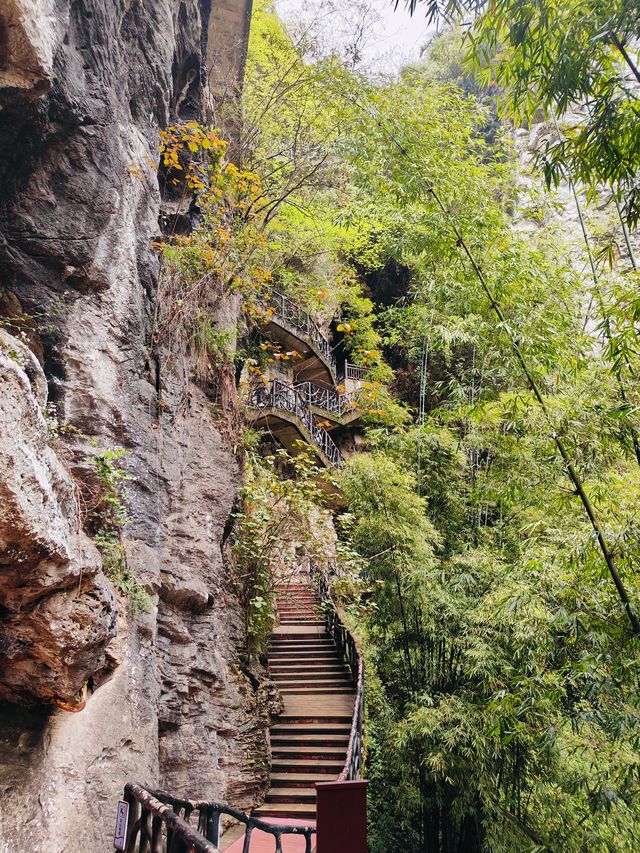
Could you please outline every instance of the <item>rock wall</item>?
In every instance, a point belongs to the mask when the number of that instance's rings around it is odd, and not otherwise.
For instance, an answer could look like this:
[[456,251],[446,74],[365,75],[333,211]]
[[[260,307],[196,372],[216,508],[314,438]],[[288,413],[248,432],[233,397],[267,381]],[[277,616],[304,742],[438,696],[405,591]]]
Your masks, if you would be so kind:
[[[115,803],[127,779],[249,808],[267,783],[267,691],[260,671],[247,672],[243,658],[244,622],[222,554],[242,469],[205,389],[193,383],[187,355],[150,355],[148,344],[159,267],[150,242],[159,231],[160,202],[155,171],[159,130],[172,118],[201,115],[208,66],[215,62],[217,46],[208,40],[210,1],[189,0],[1,0],[0,11],[0,387],[0,850],[61,853],[111,849]],[[126,448],[127,499],[131,521],[125,536],[127,562],[152,594],[153,611],[135,617],[123,596],[115,596],[92,542],[82,531],[83,494],[96,477],[87,459],[97,448]],[[57,438],[50,437],[52,419],[64,425]]]

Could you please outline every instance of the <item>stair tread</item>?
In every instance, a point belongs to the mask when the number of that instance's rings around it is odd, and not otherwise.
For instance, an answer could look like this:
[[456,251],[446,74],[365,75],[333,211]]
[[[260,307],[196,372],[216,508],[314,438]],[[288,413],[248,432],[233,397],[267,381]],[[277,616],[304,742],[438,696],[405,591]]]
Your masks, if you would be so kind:
[[[344,762],[339,760],[317,759],[287,759],[287,766],[292,768],[311,769],[314,767],[330,767],[332,770],[334,766],[340,771],[344,767]],[[280,766],[284,763],[278,760],[273,762],[273,766]]]
[[337,777],[334,773],[311,773],[307,772],[293,773],[287,773],[279,771],[271,774],[272,782],[286,782],[291,781],[304,782],[313,787],[316,782],[335,781]]
[[286,796],[309,797],[313,797],[315,800],[316,794],[315,788],[311,787],[305,788],[290,788],[283,787],[279,788],[270,788],[267,794],[267,798],[270,796],[277,796],[282,797]]
[[297,680],[302,682],[308,679],[313,679],[314,683],[318,681],[329,680],[341,680],[343,679],[350,680],[350,673],[343,671],[330,671],[320,670],[299,672],[295,670],[293,671],[276,671],[271,673],[274,680],[287,681]]
[[293,744],[288,746],[280,745],[273,747],[273,757],[282,760],[287,757],[302,756],[308,757],[310,755],[318,757],[335,757],[335,760],[343,761],[346,755],[347,743],[327,746],[318,742],[304,745]]
[[282,734],[290,732],[300,734],[309,733],[320,734],[322,733],[313,731],[321,728],[324,730],[328,730],[333,733],[350,732],[350,725],[346,723],[298,723],[292,722],[290,723],[277,723],[271,728],[271,733]]
[[283,745],[279,741],[294,745],[299,743],[314,744],[325,744],[329,741],[334,741],[341,745],[348,742],[349,736],[348,732],[331,734],[317,733],[298,733],[293,731],[281,734],[271,734],[271,743],[278,742],[278,746]]
[[253,810],[253,814],[270,816],[273,815],[304,815],[314,818],[316,812],[315,807],[308,804],[288,803],[274,803],[261,806]]

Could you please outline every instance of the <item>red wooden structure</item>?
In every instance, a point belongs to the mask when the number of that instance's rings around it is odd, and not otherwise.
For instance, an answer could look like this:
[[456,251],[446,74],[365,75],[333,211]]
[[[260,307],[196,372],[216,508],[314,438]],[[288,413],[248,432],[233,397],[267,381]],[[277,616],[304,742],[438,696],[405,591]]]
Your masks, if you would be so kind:
[[317,803],[317,815],[316,826],[317,830],[316,853],[367,853],[367,819],[366,804],[367,782],[362,780],[316,783]]

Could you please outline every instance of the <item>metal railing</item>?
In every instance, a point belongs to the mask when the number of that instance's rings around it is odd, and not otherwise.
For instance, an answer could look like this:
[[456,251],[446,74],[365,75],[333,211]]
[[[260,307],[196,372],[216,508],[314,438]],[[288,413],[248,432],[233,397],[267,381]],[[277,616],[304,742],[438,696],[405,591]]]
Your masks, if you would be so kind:
[[313,415],[307,404],[295,387],[285,384],[276,378],[265,384],[257,384],[250,389],[248,403],[252,407],[258,409],[271,408],[288,412],[298,418],[304,426],[315,444],[322,452],[332,467],[340,467],[343,461],[342,456],[338,448],[325,430],[315,424]]
[[315,826],[295,826],[283,824],[271,824],[220,803],[195,801],[173,797],[163,792],[153,792],[133,783],[129,783],[125,786],[123,799],[129,806],[128,828],[123,846],[115,847],[125,853],[220,853],[221,817],[226,815],[245,825],[243,853],[248,853],[251,845],[251,837],[254,830],[272,835],[275,840],[275,853],[283,853],[282,837],[292,835],[303,836],[305,840],[305,853],[312,853],[312,837],[316,832]]
[[335,358],[333,354],[330,342],[317,325],[312,319],[309,313],[284,294],[276,290],[271,290],[269,306],[272,310],[272,315],[275,320],[298,337],[311,343],[313,348],[319,352],[329,368],[334,378],[337,376],[337,367]]
[[361,366],[346,362],[345,365],[344,378],[359,381],[367,381],[370,374],[371,368]]
[[362,764],[364,724],[364,662],[351,633],[343,624],[331,595],[328,577],[321,571],[316,569],[321,600],[324,606],[326,628],[335,643],[341,657],[349,667],[356,693],[346,760],[338,781],[356,780],[360,778]]
[[358,408],[358,400],[359,390],[354,391],[347,394],[339,394],[333,389],[324,388],[308,381],[294,386],[308,406],[315,406],[335,415],[341,417],[354,411]]

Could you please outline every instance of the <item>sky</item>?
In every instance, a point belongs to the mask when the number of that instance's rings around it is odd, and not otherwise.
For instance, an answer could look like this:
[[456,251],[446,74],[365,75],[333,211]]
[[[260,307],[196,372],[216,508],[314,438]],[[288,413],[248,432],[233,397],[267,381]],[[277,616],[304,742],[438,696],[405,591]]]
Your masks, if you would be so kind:
[[352,40],[354,29],[364,21],[366,31],[362,39],[363,64],[375,71],[396,72],[405,64],[419,58],[421,48],[433,33],[433,27],[429,28],[423,13],[418,12],[411,18],[401,0],[398,9],[394,9],[392,0],[276,0],[276,7],[281,17],[289,23],[300,19],[307,24],[311,21],[317,21],[324,40],[328,45],[340,47]]

